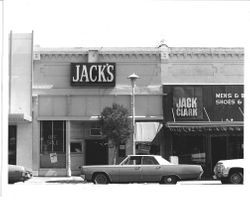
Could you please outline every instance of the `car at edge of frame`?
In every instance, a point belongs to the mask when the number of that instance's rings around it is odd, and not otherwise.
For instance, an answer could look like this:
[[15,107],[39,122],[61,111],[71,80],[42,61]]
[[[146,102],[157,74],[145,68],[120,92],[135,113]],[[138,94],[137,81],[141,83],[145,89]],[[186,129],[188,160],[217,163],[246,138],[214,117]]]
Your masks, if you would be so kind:
[[244,159],[233,159],[229,160],[222,160],[218,161],[214,167],[214,178],[221,180],[222,184],[243,184],[244,174]]
[[31,177],[32,179],[32,171],[28,169],[23,166],[15,165],[10,165],[9,163],[8,168],[8,183],[11,184],[18,182],[24,182],[30,179]]
[[120,183],[142,183],[158,182],[162,184],[175,184],[179,181],[186,180],[195,180],[200,179],[203,173],[203,168],[199,165],[194,165],[178,164],[178,165],[171,163],[162,157],[158,155],[129,155],[118,165],[106,165],[80,166],[81,172],[81,177],[85,180],[97,184]]

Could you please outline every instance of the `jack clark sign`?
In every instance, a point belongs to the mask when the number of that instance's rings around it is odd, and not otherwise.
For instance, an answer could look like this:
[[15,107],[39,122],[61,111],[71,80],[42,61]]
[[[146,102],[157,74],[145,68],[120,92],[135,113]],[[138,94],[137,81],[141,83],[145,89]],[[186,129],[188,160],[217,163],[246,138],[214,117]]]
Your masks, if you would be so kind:
[[74,86],[102,86],[115,86],[116,74],[116,67],[115,63],[71,63],[71,85]]
[[173,97],[173,104],[174,114],[177,119],[202,119],[203,117],[202,104],[202,89],[198,87],[176,87],[174,88]]

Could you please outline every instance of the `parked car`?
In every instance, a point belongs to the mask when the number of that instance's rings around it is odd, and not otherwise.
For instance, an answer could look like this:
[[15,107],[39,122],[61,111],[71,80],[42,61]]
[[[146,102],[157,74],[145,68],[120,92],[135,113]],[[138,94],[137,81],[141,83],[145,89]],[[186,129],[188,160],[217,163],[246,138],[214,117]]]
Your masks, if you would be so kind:
[[222,184],[243,184],[243,180],[244,160],[242,159],[234,159],[230,160],[222,160],[218,161],[214,168],[214,170],[215,178],[221,180]]
[[138,182],[159,182],[163,184],[175,184],[181,180],[188,180],[199,179],[203,173],[203,168],[199,165],[177,165],[173,164],[166,160],[162,157],[157,155],[129,155],[118,165],[80,166],[81,172],[81,177],[87,181],[90,181],[96,184],[121,183]]
[[22,166],[14,165],[8,165],[8,182],[11,184],[18,182],[23,182],[31,178],[32,178],[32,171],[29,170]]

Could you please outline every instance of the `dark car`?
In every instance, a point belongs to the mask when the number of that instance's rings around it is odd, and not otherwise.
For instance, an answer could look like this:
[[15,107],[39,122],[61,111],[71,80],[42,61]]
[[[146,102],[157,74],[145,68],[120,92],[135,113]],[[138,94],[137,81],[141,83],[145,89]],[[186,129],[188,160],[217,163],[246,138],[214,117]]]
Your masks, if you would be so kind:
[[184,180],[192,180],[199,179],[203,173],[203,168],[199,165],[176,165],[169,162],[160,156],[156,155],[131,155],[124,159],[119,165],[85,166],[81,166],[81,177],[87,181],[91,181],[97,184],[117,183],[144,182],[159,182],[163,184],[175,184],[179,181]]
[[31,178],[32,178],[32,171],[29,170],[22,166],[14,165],[8,165],[8,180],[9,184],[12,184],[18,182],[23,182]]

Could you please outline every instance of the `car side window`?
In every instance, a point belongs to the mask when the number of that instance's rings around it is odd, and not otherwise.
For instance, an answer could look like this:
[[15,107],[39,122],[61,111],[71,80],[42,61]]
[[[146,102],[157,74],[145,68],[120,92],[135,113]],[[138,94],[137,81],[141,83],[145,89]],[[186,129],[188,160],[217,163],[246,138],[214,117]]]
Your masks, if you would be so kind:
[[124,163],[124,164],[129,165],[141,165],[141,157],[139,156],[132,156],[128,159],[129,160]]
[[144,156],[142,160],[142,164],[145,165],[159,165],[159,164],[155,158],[153,157],[148,156]]

